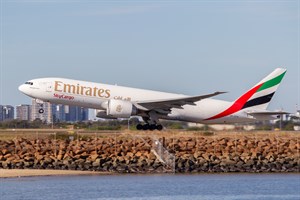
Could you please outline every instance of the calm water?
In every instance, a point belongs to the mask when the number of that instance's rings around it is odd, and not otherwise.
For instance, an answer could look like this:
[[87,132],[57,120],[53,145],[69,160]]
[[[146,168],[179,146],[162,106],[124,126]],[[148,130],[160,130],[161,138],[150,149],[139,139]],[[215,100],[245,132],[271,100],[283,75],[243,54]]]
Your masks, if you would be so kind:
[[45,199],[43,200],[54,199],[79,199],[84,200],[125,199],[159,200],[163,199],[182,200],[190,199],[211,200],[219,199],[230,200],[288,200],[300,200],[300,174],[236,174],[232,175],[212,174],[206,175],[120,175],[98,176],[44,177],[16,178],[4,179],[0,179],[0,200],[15,200],[19,199],[26,200]]

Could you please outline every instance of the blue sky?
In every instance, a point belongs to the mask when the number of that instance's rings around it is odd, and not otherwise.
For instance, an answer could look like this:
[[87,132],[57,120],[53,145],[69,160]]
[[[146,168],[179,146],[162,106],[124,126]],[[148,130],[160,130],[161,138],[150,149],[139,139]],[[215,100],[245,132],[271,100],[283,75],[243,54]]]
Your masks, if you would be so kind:
[[278,67],[286,67],[288,71],[270,106],[271,109],[284,109],[291,112],[295,111],[296,104],[300,104],[299,27],[299,1],[152,1],[83,1],[1,0],[1,81],[0,104],[8,104],[17,105],[23,103],[30,103],[30,99],[17,90],[18,86],[27,80],[35,78],[55,76],[99,82],[192,95],[198,95],[218,91],[229,91],[217,98],[233,101],[274,69]]

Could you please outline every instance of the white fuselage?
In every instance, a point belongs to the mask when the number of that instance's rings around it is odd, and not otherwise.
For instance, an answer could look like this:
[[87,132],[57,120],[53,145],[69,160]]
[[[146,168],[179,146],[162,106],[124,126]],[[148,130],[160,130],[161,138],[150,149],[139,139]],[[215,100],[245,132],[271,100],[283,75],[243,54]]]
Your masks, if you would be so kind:
[[[78,106],[102,110],[106,110],[108,100],[113,99],[135,102],[139,101],[162,100],[175,98],[188,97],[187,95],[175,94],[149,90],[139,89],[114,85],[101,84],[97,83],[75,80],[60,78],[43,78],[39,79],[35,79],[27,82],[19,87],[19,90],[32,98],[41,100],[45,102],[50,102],[56,104],[61,104]],[[233,114],[216,119],[208,120],[210,117],[214,116],[230,107],[234,103],[225,101],[212,99],[204,99],[194,103],[197,105],[184,105],[182,109],[172,108],[171,113],[165,116],[161,116],[161,118],[173,120],[210,124],[221,123],[234,123],[254,121],[254,118],[246,114],[245,110],[242,110]]]

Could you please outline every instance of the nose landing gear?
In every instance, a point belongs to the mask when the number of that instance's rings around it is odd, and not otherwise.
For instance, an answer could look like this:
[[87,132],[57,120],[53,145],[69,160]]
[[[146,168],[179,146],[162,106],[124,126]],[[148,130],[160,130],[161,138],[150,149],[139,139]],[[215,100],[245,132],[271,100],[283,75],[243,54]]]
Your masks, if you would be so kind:
[[40,107],[38,111],[41,115],[42,114],[45,112],[44,107],[44,102],[41,100],[37,99],[35,100],[36,102],[39,106]]

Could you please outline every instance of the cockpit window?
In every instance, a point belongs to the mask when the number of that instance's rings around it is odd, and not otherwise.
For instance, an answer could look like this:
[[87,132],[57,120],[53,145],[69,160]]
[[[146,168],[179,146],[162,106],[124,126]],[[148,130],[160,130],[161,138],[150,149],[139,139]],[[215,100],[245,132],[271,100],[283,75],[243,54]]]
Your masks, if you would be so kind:
[[32,85],[33,85],[33,82],[25,82],[25,84]]

